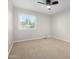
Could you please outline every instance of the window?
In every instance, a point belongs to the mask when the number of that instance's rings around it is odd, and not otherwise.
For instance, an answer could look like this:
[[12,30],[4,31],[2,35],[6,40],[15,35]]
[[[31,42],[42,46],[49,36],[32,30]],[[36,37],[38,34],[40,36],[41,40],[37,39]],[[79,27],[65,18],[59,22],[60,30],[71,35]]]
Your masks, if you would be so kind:
[[22,29],[35,29],[36,27],[36,16],[30,15],[25,15],[21,14],[20,16],[19,14],[19,28]]

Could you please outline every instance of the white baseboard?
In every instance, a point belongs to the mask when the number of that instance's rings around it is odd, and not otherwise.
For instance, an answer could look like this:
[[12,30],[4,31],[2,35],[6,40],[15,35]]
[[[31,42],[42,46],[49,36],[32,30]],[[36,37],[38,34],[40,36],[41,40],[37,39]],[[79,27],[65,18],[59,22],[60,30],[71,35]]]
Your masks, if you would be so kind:
[[29,39],[17,40],[14,41],[14,43],[19,42],[25,41],[34,40],[40,39],[51,38],[50,36],[44,37],[46,36],[42,36],[42,37],[33,38]]
[[56,39],[65,41],[66,42],[70,42],[70,40],[69,39],[61,38],[57,36],[52,36],[52,38],[56,38]]
[[14,42],[12,42],[9,49],[8,54],[9,55],[12,49]]
[[44,37],[40,37],[28,39],[19,40],[15,40],[14,43],[19,42],[27,41],[32,40],[44,39],[47,39],[45,38],[50,39],[54,38],[57,39],[62,40],[67,42],[71,42],[69,41],[71,40],[62,38],[55,36],[46,36],[48,37],[42,36]]

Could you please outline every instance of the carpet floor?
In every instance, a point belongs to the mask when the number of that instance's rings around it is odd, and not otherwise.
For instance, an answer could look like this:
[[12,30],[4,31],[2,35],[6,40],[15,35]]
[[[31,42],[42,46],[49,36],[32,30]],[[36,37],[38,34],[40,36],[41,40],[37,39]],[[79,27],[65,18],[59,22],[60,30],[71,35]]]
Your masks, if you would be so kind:
[[33,40],[29,41],[19,42],[14,44],[12,49],[9,55],[9,58],[7,59],[70,59],[70,49],[69,45],[71,45],[69,43],[61,40],[55,39],[41,39],[37,40]]

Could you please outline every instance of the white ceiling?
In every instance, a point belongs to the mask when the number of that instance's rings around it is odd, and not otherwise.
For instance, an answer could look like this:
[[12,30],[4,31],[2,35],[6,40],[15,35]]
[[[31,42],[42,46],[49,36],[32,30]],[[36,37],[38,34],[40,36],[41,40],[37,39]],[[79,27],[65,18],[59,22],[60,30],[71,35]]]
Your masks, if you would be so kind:
[[36,2],[40,1],[45,2],[45,0],[13,0],[13,2],[14,6],[26,9],[34,11],[43,13],[48,14],[53,14],[60,11],[70,8],[70,0],[58,0],[59,2],[59,4],[57,5],[52,5],[52,7],[51,11],[48,10],[46,6],[47,5],[43,5]]

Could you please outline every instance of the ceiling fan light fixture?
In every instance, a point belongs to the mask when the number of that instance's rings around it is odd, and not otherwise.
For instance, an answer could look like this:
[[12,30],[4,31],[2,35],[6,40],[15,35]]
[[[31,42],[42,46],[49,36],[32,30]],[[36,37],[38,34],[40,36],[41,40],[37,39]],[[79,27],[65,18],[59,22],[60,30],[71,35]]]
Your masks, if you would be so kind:
[[47,5],[48,10],[50,8],[52,7],[49,5]]

